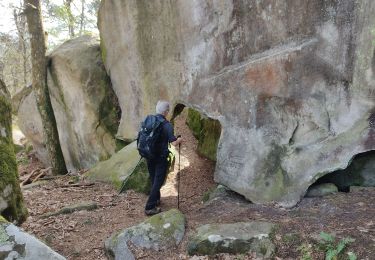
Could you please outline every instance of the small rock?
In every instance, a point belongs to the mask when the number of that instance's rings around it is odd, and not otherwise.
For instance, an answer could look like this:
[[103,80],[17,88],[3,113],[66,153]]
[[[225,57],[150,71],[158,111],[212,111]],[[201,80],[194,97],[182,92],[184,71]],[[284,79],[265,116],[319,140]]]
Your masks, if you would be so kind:
[[38,187],[47,183],[49,182],[46,181],[38,181],[36,182],[22,186],[22,188],[21,186],[22,190],[27,190],[33,188]]
[[44,214],[42,217],[45,218],[52,216],[55,216],[63,214],[70,214],[76,211],[80,211],[85,210],[89,211],[97,209],[98,207],[97,203],[93,202],[80,202],[82,203],[72,205],[65,207],[58,211],[51,213]]
[[306,197],[320,197],[336,193],[338,192],[338,189],[334,184],[330,183],[322,183],[324,184],[315,185],[310,187],[307,192],[306,195]]
[[375,187],[371,187],[355,186],[350,186],[350,192],[367,192],[371,190],[374,190],[375,188]]
[[267,258],[272,256],[275,250],[275,246],[270,239],[270,236],[276,226],[272,223],[262,222],[238,222],[240,223],[226,224],[210,224],[201,226],[197,230],[197,234],[189,241],[188,250],[189,255],[213,255],[221,253],[226,253],[235,254],[246,253],[250,251],[258,254],[259,256]]

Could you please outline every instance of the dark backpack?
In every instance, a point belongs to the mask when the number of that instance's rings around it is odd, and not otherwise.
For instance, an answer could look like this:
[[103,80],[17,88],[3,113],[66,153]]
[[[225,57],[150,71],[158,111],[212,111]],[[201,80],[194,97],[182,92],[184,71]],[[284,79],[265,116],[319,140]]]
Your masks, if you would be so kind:
[[140,130],[138,134],[137,143],[137,148],[141,156],[147,159],[154,159],[157,155],[157,149],[156,145],[161,136],[163,128],[163,124],[167,121],[163,118],[152,115],[148,115],[142,123]]

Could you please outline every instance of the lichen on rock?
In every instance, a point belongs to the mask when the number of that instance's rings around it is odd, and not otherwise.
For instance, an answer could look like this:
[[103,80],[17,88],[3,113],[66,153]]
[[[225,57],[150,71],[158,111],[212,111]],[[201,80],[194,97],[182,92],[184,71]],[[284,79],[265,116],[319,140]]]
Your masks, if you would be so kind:
[[191,255],[213,255],[221,253],[242,254],[250,251],[255,253],[260,257],[268,259],[275,253],[275,246],[271,240],[271,235],[276,227],[274,224],[265,222],[239,222],[241,223],[225,224],[209,224],[198,227],[196,232],[190,239],[188,245],[188,253]]
[[105,241],[105,248],[110,259],[134,259],[134,256],[128,247],[127,243],[130,242],[136,247],[157,250],[161,250],[175,247],[181,242],[185,232],[185,217],[179,210],[175,209],[170,210],[153,216],[138,225],[130,227],[120,232],[117,232]]

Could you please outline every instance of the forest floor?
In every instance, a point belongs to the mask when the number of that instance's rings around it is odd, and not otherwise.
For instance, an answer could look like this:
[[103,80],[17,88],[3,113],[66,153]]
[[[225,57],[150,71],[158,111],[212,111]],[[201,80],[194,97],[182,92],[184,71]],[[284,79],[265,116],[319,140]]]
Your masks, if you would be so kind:
[[[346,252],[354,252],[359,259],[375,259],[375,188],[365,188],[348,193],[339,193],[321,198],[305,198],[293,209],[284,209],[253,204],[238,196],[230,199],[216,200],[209,203],[203,203],[202,198],[217,185],[213,182],[214,163],[198,155],[196,151],[197,142],[185,124],[184,116],[179,116],[175,123],[175,132],[182,135],[185,141],[181,148],[180,194],[180,209],[185,215],[187,221],[185,237],[180,245],[172,250],[156,252],[145,250],[136,252],[137,259],[254,259],[252,255],[234,255],[222,254],[210,257],[189,257],[186,252],[188,238],[198,226],[210,223],[229,223],[247,221],[264,221],[276,223],[279,227],[276,232],[274,240],[277,249],[275,259],[324,259],[324,250],[318,248],[317,240],[321,231],[336,235],[337,241],[350,237],[356,240],[345,247]],[[68,259],[107,259],[104,250],[104,241],[113,233],[146,220],[144,206],[147,199],[146,195],[131,191],[118,195],[116,190],[109,185],[101,183],[89,185],[83,180],[78,181],[81,186],[71,186],[71,180],[77,177],[66,176],[50,180],[39,186],[23,191],[30,216],[22,226],[23,229],[39,238],[56,251]],[[175,171],[169,174],[167,181],[162,190],[162,206],[163,212],[177,207],[176,174],[178,166]],[[56,211],[63,207],[85,201],[96,202],[99,207],[92,211],[80,211],[69,214],[42,218],[43,214]],[[20,175],[26,175],[41,165],[32,156],[32,162],[19,167]],[[343,259],[349,259],[346,255]]]

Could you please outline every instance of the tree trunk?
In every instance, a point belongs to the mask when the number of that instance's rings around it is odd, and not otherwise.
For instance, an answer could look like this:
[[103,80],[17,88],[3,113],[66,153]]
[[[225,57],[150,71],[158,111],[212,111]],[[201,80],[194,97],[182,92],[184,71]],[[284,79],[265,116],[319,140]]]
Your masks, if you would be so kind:
[[14,151],[14,146],[12,138],[11,121],[11,108],[10,95],[3,82],[0,79],[0,215],[1,215],[11,222],[15,221],[19,224],[25,220],[27,216],[27,210],[25,206],[19,184],[18,172],[16,163],[16,159]]
[[80,30],[79,34],[81,37],[85,29],[84,27],[85,23],[84,24],[85,18],[85,0],[81,0],[81,8],[80,23]]
[[27,68],[27,61],[28,57],[27,54],[26,33],[26,21],[25,16],[21,14],[15,9],[14,8],[13,13],[13,14],[17,30],[19,42],[19,47],[21,54],[22,52],[23,78],[23,87],[27,86],[28,77]]
[[32,84],[36,99],[38,108],[42,119],[45,142],[51,163],[53,174],[66,174],[67,172],[59,140],[55,117],[53,111],[50,99],[47,83],[47,59],[45,55],[46,49],[41,13],[41,9],[40,0],[24,0],[29,32],[31,36],[32,74]]
[[71,4],[73,0],[65,0],[64,3],[68,16],[68,25],[70,38],[74,38],[75,37],[74,26],[75,23],[73,14],[71,8]]

